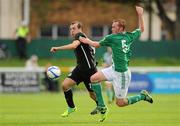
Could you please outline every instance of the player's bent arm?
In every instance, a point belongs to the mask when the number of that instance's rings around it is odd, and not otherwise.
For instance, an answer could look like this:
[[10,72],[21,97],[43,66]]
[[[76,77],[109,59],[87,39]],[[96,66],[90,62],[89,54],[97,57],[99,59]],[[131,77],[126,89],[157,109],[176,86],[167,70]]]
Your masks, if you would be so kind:
[[88,44],[91,46],[96,47],[94,48],[99,48],[100,46],[99,42],[90,40],[90,39],[82,37],[80,37],[80,41],[83,43]]
[[144,33],[144,18],[141,14],[140,16],[138,16],[139,23],[139,27],[142,33],[143,31]]
[[57,46],[57,50],[69,50],[77,48],[77,46],[81,43],[77,40],[74,41],[70,44],[58,47]]
[[144,30],[144,22],[143,11],[144,11],[142,7],[136,6],[136,10],[138,15],[138,21],[139,27],[142,33]]
[[90,40],[88,43],[90,45],[96,48],[99,48],[100,46],[99,42]]
[[55,52],[59,50],[71,50],[72,48],[72,50],[76,48],[78,47],[76,46],[80,45],[80,42],[78,40],[73,41],[71,44],[70,44],[62,46],[56,47],[52,47],[50,51],[53,52]]
[[71,50],[72,49],[76,49],[78,45],[79,46],[80,45],[80,41],[78,40],[74,40],[70,45]]

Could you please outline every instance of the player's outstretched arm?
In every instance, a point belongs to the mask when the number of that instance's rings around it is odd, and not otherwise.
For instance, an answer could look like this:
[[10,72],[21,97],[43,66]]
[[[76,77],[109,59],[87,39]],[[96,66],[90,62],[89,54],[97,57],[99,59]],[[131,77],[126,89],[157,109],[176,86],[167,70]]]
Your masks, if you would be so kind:
[[144,21],[143,12],[143,8],[139,6],[136,6],[136,11],[138,15],[138,21],[139,27],[142,33],[144,30]]
[[54,52],[53,53],[59,50],[69,50],[77,48],[77,46],[81,43],[77,40],[73,41],[73,43],[67,45],[56,47],[52,47],[50,50],[50,52]]
[[50,52],[54,52],[53,53],[57,51],[58,49],[58,47],[51,47]]
[[79,39],[82,43],[89,44],[91,46],[96,47],[94,48],[99,48],[100,46],[99,42],[90,40],[89,38],[80,37]]

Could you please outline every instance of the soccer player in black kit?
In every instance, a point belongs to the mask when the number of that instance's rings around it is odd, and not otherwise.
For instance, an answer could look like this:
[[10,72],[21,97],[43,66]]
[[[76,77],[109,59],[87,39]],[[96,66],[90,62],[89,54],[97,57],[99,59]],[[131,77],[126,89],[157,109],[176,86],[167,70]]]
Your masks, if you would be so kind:
[[[78,109],[75,106],[73,99],[73,94],[71,88],[73,86],[76,84],[78,85],[79,83],[84,82],[85,86],[87,89],[91,98],[98,104],[104,104],[104,102],[102,103],[97,103],[96,96],[92,89],[91,90],[90,76],[97,72],[96,63],[94,53],[95,55],[95,52],[93,48],[87,44],[81,43],[79,39],[81,37],[86,37],[86,36],[82,31],[82,23],[78,21],[75,21],[70,24],[70,33],[71,35],[74,39],[72,43],[67,45],[56,47],[52,47],[50,51],[53,52],[55,52],[59,50],[74,50],[75,55],[77,60],[77,65],[73,70],[63,82],[62,84],[62,88],[64,92],[65,98],[68,105],[68,109],[60,116],[65,117],[66,117],[73,112],[74,112]],[[104,107],[101,112],[102,117],[100,121],[105,119],[105,115],[107,108],[105,107]]]

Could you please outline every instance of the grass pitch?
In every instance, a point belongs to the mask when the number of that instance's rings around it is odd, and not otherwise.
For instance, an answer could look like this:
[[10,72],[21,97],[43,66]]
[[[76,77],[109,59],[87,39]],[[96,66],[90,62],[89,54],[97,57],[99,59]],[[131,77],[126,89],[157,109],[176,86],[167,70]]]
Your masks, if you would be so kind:
[[62,93],[45,93],[23,94],[0,94],[0,126],[102,126],[100,125],[107,126],[180,126],[180,95],[176,94],[167,95],[161,95],[153,94],[154,100],[154,104],[150,104],[146,102],[140,102],[136,104],[122,108],[118,108],[115,104],[108,105],[109,110],[108,119],[101,123],[98,122],[99,116],[97,115],[93,116],[89,114],[91,110],[95,107],[95,103],[91,100],[86,92],[74,92],[74,98],[78,111],[66,118],[62,118],[60,115],[66,108],[66,104]]

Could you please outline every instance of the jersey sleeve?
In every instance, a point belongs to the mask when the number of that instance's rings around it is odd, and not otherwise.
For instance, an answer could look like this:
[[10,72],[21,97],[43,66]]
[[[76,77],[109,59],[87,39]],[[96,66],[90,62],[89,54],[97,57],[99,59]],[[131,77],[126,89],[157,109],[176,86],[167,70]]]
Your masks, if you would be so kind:
[[109,35],[103,38],[103,39],[99,41],[99,44],[102,46],[110,46],[111,45],[111,41],[109,40],[111,40],[111,36]]
[[85,37],[86,38],[85,34],[81,33],[77,33],[75,36],[75,40],[79,40],[80,42],[79,37]]
[[138,39],[141,35],[141,30],[139,29],[135,29],[135,30],[131,32],[130,37],[134,40]]

